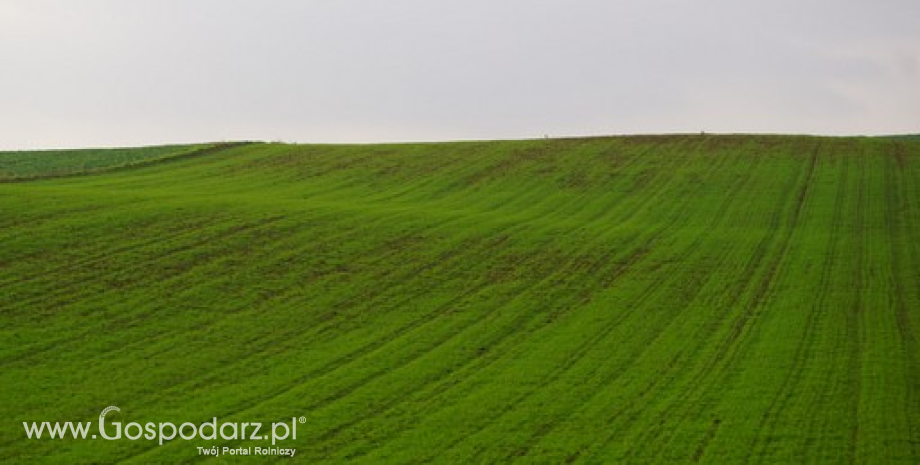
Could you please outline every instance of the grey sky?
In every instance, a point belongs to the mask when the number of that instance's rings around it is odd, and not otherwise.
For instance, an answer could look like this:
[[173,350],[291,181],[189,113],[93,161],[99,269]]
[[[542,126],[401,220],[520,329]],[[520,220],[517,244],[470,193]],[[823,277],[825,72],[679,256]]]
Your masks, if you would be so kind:
[[387,0],[0,0],[0,149],[132,145],[172,142],[249,139],[318,142],[518,138],[569,135],[711,131],[858,134],[920,132],[920,1],[914,0],[625,0]]

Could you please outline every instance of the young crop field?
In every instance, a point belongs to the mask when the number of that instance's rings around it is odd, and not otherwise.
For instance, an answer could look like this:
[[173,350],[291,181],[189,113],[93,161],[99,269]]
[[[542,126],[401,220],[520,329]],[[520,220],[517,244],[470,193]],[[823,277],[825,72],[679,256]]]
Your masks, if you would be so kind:
[[220,146],[222,144],[208,144],[206,145],[177,145],[136,148],[30,151],[0,152],[0,181],[31,179],[95,173],[116,168],[125,168],[178,156],[184,156],[207,149]]
[[[202,154],[87,175],[0,184],[0,461],[60,463],[184,463],[210,459],[197,448],[272,446],[267,439],[128,439],[27,437],[23,422],[92,422],[92,435],[103,408],[120,407],[105,418],[111,435],[115,423],[247,423],[296,422],[296,436],[277,441],[301,463],[920,463],[920,139],[678,135],[493,142],[372,145],[240,144],[216,147]],[[17,155],[31,168],[18,173],[0,153],[0,171],[41,177],[40,154]],[[216,462],[260,463],[290,458],[220,455]]]

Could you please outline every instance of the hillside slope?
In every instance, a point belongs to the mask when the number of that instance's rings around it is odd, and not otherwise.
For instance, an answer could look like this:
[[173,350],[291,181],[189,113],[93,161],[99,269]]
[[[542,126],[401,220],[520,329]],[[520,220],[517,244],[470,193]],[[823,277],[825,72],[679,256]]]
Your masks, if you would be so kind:
[[66,150],[20,151],[0,151],[0,182],[6,182],[99,173],[116,169],[129,168],[174,158],[200,154],[212,150],[239,144],[237,143],[222,143],[218,144],[178,145],[155,146],[136,148],[86,149]]
[[621,462],[636,463],[912,463],[920,457],[920,141],[886,139],[695,135],[469,143],[350,146],[261,144],[229,147],[201,156],[90,176],[0,185],[0,441],[0,461],[168,463],[201,459],[197,447],[267,445],[264,441],[151,440],[25,439],[23,421],[96,421],[104,407],[120,406],[122,422],[281,422],[305,416],[295,438],[282,441],[304,463],[353,461],[363,463]]

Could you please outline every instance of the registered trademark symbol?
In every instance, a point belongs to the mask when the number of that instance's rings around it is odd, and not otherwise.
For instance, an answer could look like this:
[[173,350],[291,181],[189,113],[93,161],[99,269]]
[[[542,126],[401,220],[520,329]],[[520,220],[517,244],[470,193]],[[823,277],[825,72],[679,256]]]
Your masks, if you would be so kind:
[[305,416],[301,416],[300,418],[299,416],[299,423],[304,424],[305,424],[307,420]]

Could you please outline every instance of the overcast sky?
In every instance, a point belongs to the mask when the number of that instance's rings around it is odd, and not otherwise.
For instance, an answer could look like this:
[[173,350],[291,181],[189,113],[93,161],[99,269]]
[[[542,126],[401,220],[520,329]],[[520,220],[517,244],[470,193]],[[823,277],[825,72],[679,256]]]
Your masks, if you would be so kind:
[[861,134],[920,132],[920,0],[386,0],[0,0],[0,149],[134,145],[173,142],[252,139],[309,142],[345,142],[518,138],[573,135],[677,132],[755,132]]

